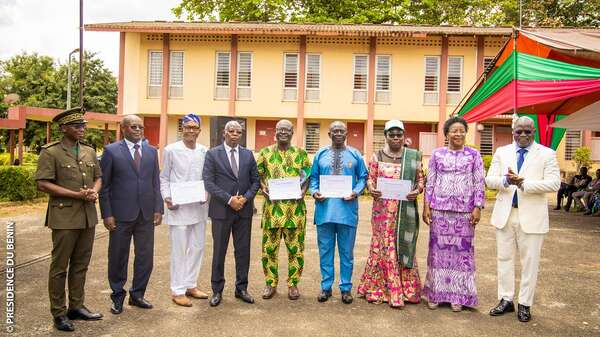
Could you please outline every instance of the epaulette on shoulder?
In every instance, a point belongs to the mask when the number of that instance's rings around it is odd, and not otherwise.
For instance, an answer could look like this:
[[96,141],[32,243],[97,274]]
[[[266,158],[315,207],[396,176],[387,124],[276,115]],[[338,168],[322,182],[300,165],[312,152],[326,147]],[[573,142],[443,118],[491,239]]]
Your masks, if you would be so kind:
[[87,143],[80,141],[79,140],[79,144],[85,146],[89,147],[93,149],[93,146]]
[[52,142],[42,145],[43,150],[44,149],[49,148],[56,145],[60,143],[60,141],[55,141],[53,142]]

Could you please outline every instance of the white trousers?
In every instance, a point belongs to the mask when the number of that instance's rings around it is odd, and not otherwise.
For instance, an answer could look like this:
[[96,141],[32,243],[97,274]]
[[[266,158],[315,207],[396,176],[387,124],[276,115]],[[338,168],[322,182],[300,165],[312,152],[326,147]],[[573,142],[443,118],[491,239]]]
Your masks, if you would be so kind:
[[536,285],[542,246],[544,238],[544,234],[530,234],[523,232],[519,222],[518,209],[512,208],[507,224],[504,228],[496,230],[497,248],[498,290],[498,299],[504,299],[509,301],[513,301],[515,290],[515,250],[518,250],[521,266],[521,273],[518,303],[527,306],[532,305]]
[[195,224],[178,226],[170,225],[169,230],[171,245],[171,266],[170,270],[171,278],[171,290],[173,295],[181,295],[185,294],[186,290],[197,286],[198,275],[201,267],[205,243],[205,234],[206,222],[201,222]]

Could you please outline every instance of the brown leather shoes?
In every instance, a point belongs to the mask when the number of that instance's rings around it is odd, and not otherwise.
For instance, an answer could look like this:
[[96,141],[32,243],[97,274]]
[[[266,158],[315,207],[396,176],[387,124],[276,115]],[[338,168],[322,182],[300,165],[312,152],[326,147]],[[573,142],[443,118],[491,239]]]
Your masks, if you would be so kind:
[[202,291],[197,288],[191,288],[186,290],[186,294],[184,295],[197,299],[208,299],[208,294]]
[[190,307],[192,306],[192,302],[191,301],[187,296],[183,295],[175,295],[172,297],[172,301],[179,306]]
[[298,290],[297,286],[292,286],[288,288],[288,298],[291,300],[297,300],[300,296],[299,290]]
[[276,288],[266,285],[263,291],[262,298],[265,299],[271,299],[276,293]]

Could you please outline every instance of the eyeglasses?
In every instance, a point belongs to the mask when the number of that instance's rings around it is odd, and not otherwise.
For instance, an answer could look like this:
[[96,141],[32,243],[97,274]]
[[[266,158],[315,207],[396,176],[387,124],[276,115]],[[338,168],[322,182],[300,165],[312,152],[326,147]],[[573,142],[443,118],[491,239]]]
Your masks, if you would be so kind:
[[75,129],[84,129],[86,128],[86,124],[84,123],[79,123],[75,124],[67,124],[71,127]]
[[515,130],[512,132],[516,135],[522,135],[520,134],[530,135],[532,134],[532,130]]
[[402,133],[389,133],[388,132],[387,137],[392,138],[398,138],[398,139],[403,137],[405,135]]
[[196,131],[200,130],[200,127],[198,126],[183,126],[183,130],[188,131]]
[[144,126],[138,125],[129,125],[128,127],[133,130],[144,130]]

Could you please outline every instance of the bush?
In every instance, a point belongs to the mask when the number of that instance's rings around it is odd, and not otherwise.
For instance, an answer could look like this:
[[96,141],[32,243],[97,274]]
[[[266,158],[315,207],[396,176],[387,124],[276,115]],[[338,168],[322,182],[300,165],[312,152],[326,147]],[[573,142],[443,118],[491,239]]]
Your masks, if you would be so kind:
[[[28,165],[32,166],[37,165],[38,158],[38,154],[25,152],[23,154],[23,161],[22,165]],[[10,162],[10,154],[8,153],[1,153],[0,156],[0,166],[8,165],[12,164]],[[17,159],[17,156],[15,151],[15,159]]]
[[490,168],[493,157],[492,155],[483,155],[482,158],[484,166],[485,171],[487,172],[489,169]]
[[574,163],[576,166],[577,171],[579,171],[581,167],[586,167],[590,168],[591,164],[592,164],[591,155],[591,149],[588,147],[583,147],[577,148],[574,155],[572,159],[573,159]]
[[7,201],[16,201],[31,200],[41,196],[44,194],[37,191],[35,177],[36,167],[28,165],[23,166],[0,166],[0,200]]

